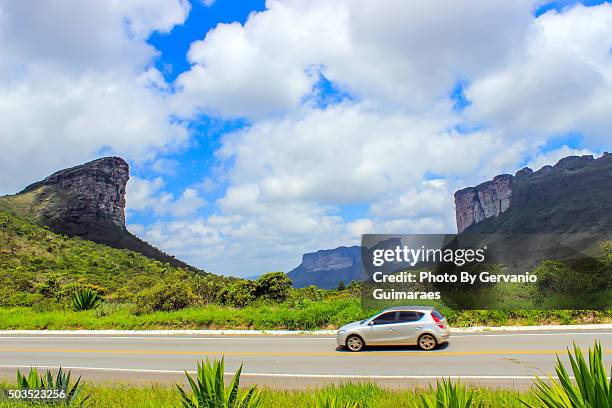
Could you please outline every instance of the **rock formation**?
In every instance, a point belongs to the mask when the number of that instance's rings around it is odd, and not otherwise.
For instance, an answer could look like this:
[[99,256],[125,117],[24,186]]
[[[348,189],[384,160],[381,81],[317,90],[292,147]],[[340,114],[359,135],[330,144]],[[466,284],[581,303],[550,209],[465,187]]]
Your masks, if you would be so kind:
[[106,157],[75,167],[59,171],[44,179],[25,188],[20,194],[32,192],[38,192],[38,201],[50,201],[52,195],[56,197],[51,204],[40,207],[39,217],[46,223],[55,222],[74,224],[92,224],[102,222],[109,222],[125,230],[125,199],[126,185],[129,178],[129,166],[124,160],[118,157]]
[[[458,232],[462,233],[468,229],[473,232],[483,233],[500,232],[551,232],[602,231],[609,226],[611,216],[609,211],[612,201],[612,155],[607,152],[595,160],[591,155],[564,157],[553,166],[546,166],[535,172],[526,167],[518,171],[514,176],[507,174],[499,175],[491,180],[474,187],[469,187],[456,192],[454,197]],[[477,228],[471,226],[486,224]]]
[[27,187],[16,195],[0,197],[0,200],[22,216],[32,219],[48,227],[54,232],[74,237],[79,237],[116,248],[132,250],[150,258],[182,268],[196,269],[163,252],[132,234],[126,229],[125,210],[125,199],[126,187],[129,177],[129,165],[120,157],[104,157],[82,165],[59,171],[46,178]]
[[475,187],[471,187],[455,192],[456,215],[458,231],[460,233],[471,225],[482,221],[487,218],[494,217],[504,212],[509,208],[512,194],[512,188],[513,176],[508,174],[497,175],[493,180],[485,182]]

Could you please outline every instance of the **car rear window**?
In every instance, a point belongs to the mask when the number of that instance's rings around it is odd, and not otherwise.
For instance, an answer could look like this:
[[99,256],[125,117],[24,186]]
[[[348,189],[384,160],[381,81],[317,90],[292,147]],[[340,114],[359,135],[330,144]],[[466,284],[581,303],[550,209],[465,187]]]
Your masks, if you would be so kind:
[[402,323],[405,322],[413,322],[418,321],[423,317],[424,313],[412,311],[400,311],[399,313],[398,322]]
[[438,310],[434,309],[432,312],[432,316],[433,315],[440,320],[444,319],[445,318]]

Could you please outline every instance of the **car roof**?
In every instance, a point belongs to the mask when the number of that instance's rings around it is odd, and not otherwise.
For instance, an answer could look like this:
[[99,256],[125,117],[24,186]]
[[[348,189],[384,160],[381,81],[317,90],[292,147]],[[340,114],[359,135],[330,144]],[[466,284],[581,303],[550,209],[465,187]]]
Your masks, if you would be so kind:
[[431,311],[435,309],[434,307],[428,306],[397,306],[395,307],[394,307],[383,310],[383,312],[390,311]]

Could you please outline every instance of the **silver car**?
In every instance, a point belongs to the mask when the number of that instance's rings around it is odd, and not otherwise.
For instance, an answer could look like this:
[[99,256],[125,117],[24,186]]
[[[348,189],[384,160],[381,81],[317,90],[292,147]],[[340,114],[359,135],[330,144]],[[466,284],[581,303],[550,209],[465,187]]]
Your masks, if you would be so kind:
[[367,345],[417,345],[423,350],[429,351],[434,349],[440,344],[448,342],[450,335],[450,331],[446,319],[439,311],[432,307],[420,306],[401,306],[387,309],[367,319],[345,325],[337,331],[337,344],[354,352],[360,351]]

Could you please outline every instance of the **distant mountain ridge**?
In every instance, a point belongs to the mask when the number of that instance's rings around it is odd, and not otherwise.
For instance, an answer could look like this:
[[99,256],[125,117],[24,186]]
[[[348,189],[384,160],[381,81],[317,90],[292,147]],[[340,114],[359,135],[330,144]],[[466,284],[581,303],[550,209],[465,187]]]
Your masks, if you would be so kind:
[[187,264],[163,252],[132,234],[125,227],[125,199],[126,185],[129,179],[129,164],[119,157],[104,157],[81,165],[59,171],[42,180],[28,186],[18,194],[0,197],[0,209],[13,211],[22,217],[29,219],[46,226],[53,232],[73,237],[79,237],[120,249],[128,249],[140,253],[145,256],[180,268],[197,270]]
[[341,281],[347,284],[352,280],[360,281],[366,278],[363,272],[361,254],[361,247],[357,246],[346,247],[345,245],[337,248],[309,253],[303,255],[301,264],[287,274],[291,278],[294,287],[305,287],[313,284],[321,288],[328,289],[335,289]]

